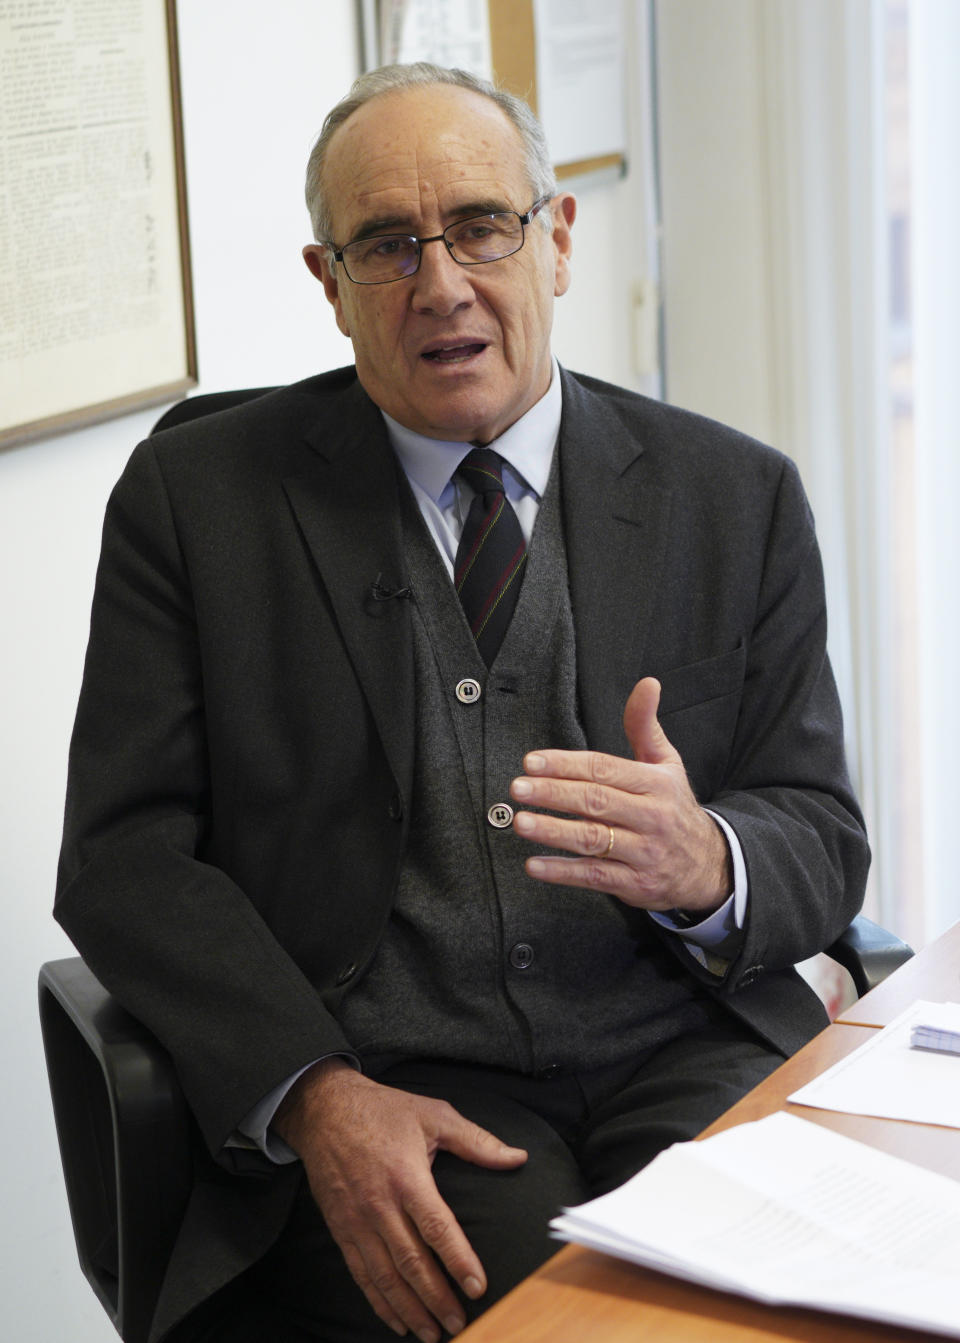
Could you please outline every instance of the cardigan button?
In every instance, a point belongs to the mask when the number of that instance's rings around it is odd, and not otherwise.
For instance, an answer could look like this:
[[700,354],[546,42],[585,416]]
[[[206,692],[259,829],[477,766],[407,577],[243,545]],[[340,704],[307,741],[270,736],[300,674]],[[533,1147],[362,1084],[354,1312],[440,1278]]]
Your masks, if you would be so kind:
[[510,964],[517,970],[527,970],[534,961],[534,949],[527,943],[517,943],[510,949],[509,956]]
[[509,804],[501,802],[492,805],[489,809],[487,815],[488,823],[493,827],[499,829],[505,829],[510,826],[514,816],[514,810]]
[[390,819],[396,822],[401,820],[403,816],[403,800],[400,792],[395,792],[391,797],[388,808],[388,812]]
[[356,963],[350,963],[341,970],[336,980],[336,986],[341,986],[349,982],[356,974],[358,967]]
[[464,678],[458,682],[455,688],[456,697],[462,704],[469,705],[479,701],[482,692],[480,684],[475,678]]

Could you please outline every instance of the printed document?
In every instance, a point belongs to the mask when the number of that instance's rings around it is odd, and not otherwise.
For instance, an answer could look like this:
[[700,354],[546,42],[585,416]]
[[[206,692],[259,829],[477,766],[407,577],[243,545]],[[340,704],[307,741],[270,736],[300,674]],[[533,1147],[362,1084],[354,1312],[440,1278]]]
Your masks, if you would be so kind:
[[885,1028],[874,1032],[872,1039],[787,1098],[794,1103],[848,1113],[960,1128],[960,1055],[910,1047],[912,1027],[922,1022],[944,1031],[960,1028],[960,1004],[920,1002],[913,1004]]
[[960,1314],[957,1307],[956,1267],[960,1259],[960,1189],[957,1182],[783,1112],[700,1141],[674,1145],[619,1189],[579,1207],[568,1209],[550,1225],[555,1235],[685,1279],[769,1303],[811,1307],[960,1337]]

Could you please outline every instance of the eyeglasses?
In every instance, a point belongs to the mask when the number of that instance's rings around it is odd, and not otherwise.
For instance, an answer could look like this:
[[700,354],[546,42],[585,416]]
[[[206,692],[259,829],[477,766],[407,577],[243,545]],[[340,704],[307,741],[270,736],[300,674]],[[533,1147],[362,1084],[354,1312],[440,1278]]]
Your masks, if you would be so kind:
[[452,223],[441,234],[426,238],[397,234],[381,235],[354,241],[339,249],[331,242],[327,243],[336,261],[342,263],[349,278],[356,284],[383,284],[409,277],[419,270],[423,245],[435,242],[443,242],[454,261],[466,267],[500,260],[518,252],[524,245],[525,228],[548,202],[551,197],[542,197],[523,216],[511,211],[480,215]]

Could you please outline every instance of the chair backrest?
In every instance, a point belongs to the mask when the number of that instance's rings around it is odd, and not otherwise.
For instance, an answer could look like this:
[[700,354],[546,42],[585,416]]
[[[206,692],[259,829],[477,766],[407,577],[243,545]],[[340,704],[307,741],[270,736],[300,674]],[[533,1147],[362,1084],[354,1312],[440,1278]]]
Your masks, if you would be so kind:
[[277,389],[274,387],[266,386],[252,389],[241,389],[201,394],[186,398],[176,403],[163,414],[154,426],[151,432],[156,433],[183,422],[233,407]]

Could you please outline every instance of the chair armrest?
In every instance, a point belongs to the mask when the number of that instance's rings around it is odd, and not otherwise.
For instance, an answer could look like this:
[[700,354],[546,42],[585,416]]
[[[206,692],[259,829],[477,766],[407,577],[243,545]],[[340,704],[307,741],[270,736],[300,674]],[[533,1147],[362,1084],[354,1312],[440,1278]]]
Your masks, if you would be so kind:
[[125,1343],[145,1343],[169,1257],[181,1222],[193,1179],[194,1126],[171,1061],[154,1037],[113,999],[79,957],[45,963],[39,978],[40,1016],[60,1152],[81,1268]]
[[839,938],[826,950],[826,954],[843,966],[851,974],[858,997],[872,989],[913,956],[913,948],[863,915],[858,915]]

